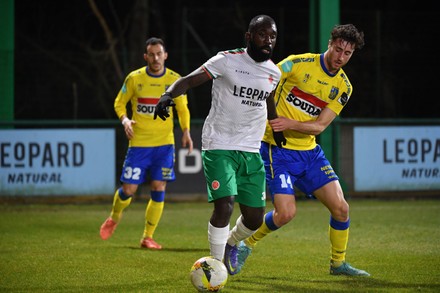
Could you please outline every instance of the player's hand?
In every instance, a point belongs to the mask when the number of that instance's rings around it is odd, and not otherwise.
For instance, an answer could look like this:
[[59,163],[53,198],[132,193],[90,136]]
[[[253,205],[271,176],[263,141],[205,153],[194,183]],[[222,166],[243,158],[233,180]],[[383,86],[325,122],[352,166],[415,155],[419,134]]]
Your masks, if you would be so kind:
[[287,142],[282,131],[278,132],[273,131],[273,136],[277,146],[280,148],[281,148],[286,145]]
[[154,121],[158,116],[164,121],[170,116],[169,111],[169,107],[171,106],[175,106],[171,93],[167,92],[163,93],[158,102],[155,108],[154,115]]
[[122,122],[126,136],[129,139],[127,140],[131,140],[134,136],[134,134],[133,125],[137,123],[136,122],[135,120],[128,119],[130,118],[125,117]]
[[183,131],[182,140],[182,147],[184,148],[188,148],[187,156],[188,155],[190,155],[192,153],[193,149],[193,142],[190,133],[188,129],[186,129]]

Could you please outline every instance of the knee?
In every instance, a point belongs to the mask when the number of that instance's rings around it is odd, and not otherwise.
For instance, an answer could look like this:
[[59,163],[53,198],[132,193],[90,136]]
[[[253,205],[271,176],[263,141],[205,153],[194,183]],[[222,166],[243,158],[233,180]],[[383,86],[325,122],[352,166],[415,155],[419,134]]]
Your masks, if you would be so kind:
[[243,222],[245,226],[251,230],[256,230],[263,224],[264,214],[264,209],[255,208],[253,212],[245,214],[247,216],[243,215]]
[[230,218],[232,214],[234,206],[234,202],[232,200],[228,200],[228,198],[221,198],[223,199],[219,199],[214,202],[214,209],[210,221],[213,226],[218,227],[225,227],[228,223],[229,225]]
[[265,208],[263,207],[258,208],[246,206],[240,203],[240,207],[242,222],[244,226],[251,230],[256,230],[262,225],[265,212]]
[[150,182],[150,187],[152,191],[165,191],[166,187],[166,181],[162,181],[154,180]]
[[232,215],[233,209],[233,204],[231,203],[227,203],[220,205],[216,205],[214,211],[215,214],[222,217],[227,217],[231,215]]
[[129,197],[131,197],[136,193],[137,189],[137,185],[124,185],[126,184],[122,185],[122,190],[125,195]]
[[288,223],[295,217],[296,213],[296,208],[294,207],[295,208],[285,209],[281,210],[276,212],[274,216],[274,223],[279,227],[280,227]]
[[345,222],[348,221],[349,217],[349,205],[345,200],[343,201],[342,201],[332,213],[333,218],[341,222]]

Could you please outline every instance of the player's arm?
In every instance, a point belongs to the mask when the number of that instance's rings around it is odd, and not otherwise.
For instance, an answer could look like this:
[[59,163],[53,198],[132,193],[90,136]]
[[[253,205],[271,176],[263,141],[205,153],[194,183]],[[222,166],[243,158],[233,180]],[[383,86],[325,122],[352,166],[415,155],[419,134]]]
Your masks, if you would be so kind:
[[302,122],[287,118],[281,116],[275,119],[269,121],[271,126],[274,131],[282,131],[290,129],[306,134],[314,135],[318,135],[324,131],[338,115],[330,109],[326,107],[322,111],[316,120],[312,121],[306,121]]
[[133,94],[131,83],[131,79],[129,75],[124,82],[123,90],[121,89],[118,94],[116,98],[114,103],[114,107],[115,111],[123,126],[126,136],[129,140],[134,137],[134,133],[132,125],[136,123],[135,121],[130,119],[126,114],[127,110],[127,105],[131,98]]
[[272,120],[278,117],[276,110],[276,107],[274,99],[275,91],[276,90],[272,91],[268,98],[266,99],[267,109],[267,118],[268,120]]
[[193,149],[193,142],[191,137],[189,128],[187,128],[183,130],[182,137],[182,147],[187,148],[188,148],[188,152],[187,153],[188,155],[192,153]]
[[[270,121],[277,118],[278,116],[276,111],[276,107],[274,99],[275,91],[276,90],[272,91],[268,98],[266,99],[267,109],[267,119]],[[273,132],[273,136],[276,143],[278,147],[281,147],[287,143],[286,139],[282,131],[275,131],[272,126]]]
[[176,106],[175,106],[178,117],[179,124],[182,131],[182,147],[187,148],[188,148],[188,155],[192,152],[193,148],[193,142],[190,133],[190,112],[188,108],[187,101],[187,97],[186,95],[182,95],[174,99]]
[[211,76],[201,67],[200,67],[189,74],[179,79],[170,86],[167,90],[160,98],[156,106],[154,114],[154,120],[158,115],[163,121],[170,116],[168,110],[168,106],[174,106],[173,98],[181,95],[185,93],[188,89],[196,87],[210,80],[211,80]]
[[201,67],[200,67],[195,70],[189,74],[183,77],[182,77],[172,84],[167,90],[167,92],[171,94],[174,97],[176,97],[187,92],[188,89],[196,87],[210,80],[211,80],[211,76]]
[[129,119],[125,114],[120,117],[120,120],[124,128],[124,129],[126,136],[129,140],[133,138],[134,137],[134,133],[133,126],[136,122],[137,121]]

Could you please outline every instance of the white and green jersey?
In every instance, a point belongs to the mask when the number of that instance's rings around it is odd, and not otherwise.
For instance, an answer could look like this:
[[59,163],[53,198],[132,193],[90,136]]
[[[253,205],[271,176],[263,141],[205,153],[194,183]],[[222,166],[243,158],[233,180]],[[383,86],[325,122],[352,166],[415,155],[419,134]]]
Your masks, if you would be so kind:
[[201,66],[213,80],[211,95],[212,95],[211,107],[208,115],[204,123],[202,134],[202,150],[234,150],[252,152],[259,152],[260,145],[266,126],[267,114],[266,99],[276,87],[280,79],[281,73],[277,66],[270,60],[256,63],[250,56],[244,48],[220,52]]

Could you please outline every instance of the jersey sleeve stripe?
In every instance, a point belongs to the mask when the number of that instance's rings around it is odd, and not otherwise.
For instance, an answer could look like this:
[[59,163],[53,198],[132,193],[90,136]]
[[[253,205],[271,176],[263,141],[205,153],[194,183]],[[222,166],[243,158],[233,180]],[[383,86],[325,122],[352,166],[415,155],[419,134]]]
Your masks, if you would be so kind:
[[202,69],[207,73],[210,78],[211,79],[215,79],[215,76],[204,66],[202,66]]

